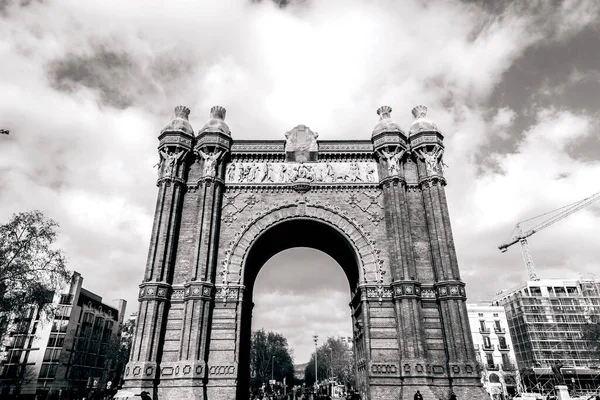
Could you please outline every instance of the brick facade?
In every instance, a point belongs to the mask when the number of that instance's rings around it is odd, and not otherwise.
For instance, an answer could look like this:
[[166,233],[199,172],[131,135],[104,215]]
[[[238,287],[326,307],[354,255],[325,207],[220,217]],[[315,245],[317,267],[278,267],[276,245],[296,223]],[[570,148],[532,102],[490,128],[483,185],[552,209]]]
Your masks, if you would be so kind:
[[320,249],[337,260],[349,279],[358,385],[364,399],[411,399],[417,389],[428,399],[447,398],[452,390],[462,399],[483,399],[486,395],[479,382],[466,308],[465,286],[460,278],[444,190],[445,182],[442,171],[443,137],[424,116],[423,108],[415,108],[417,118],[408,137],[391,119],[389,106],[379,109],[380,120],[370,141],[317,141],[315,132],[301,125],[286,133],[286,141],[234,141],[224,120],[225,110],[214,106],[209,122],[195,135],[187,119],[190,110],[179,106],[171,123],[160,133],[158,197],[147,266],[140,290],[139,320],[126,373],[126,389],[150,391],[159,399],[230,399],[247,397],[248,361],[253,285],[259,270],[269,257],[286,248],[304,246]]

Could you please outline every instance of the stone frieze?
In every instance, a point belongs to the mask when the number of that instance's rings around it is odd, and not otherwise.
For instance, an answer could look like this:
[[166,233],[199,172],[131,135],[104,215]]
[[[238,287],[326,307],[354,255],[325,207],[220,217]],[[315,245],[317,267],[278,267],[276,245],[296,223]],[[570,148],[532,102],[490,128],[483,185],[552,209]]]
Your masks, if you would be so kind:
[[318,183],[377,183],[379,180],[376,162],[351,162],[329,163],[300,163],[278,162],[257,163],[251,162],[235,162],[228,165],[226,171],[226,183],[253,183],[260,184],[283,183],[291,183],[301,180]]

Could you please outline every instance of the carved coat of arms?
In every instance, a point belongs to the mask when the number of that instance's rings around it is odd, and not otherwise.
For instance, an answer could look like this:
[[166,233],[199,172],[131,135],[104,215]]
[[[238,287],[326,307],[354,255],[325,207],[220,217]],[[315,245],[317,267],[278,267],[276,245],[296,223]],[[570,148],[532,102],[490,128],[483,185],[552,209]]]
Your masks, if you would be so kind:
[[303,162],[310,161],[317,161],[318,147],[317,140],[318,134],[307,127],[303,125],[299,125],[286,133],[286,146],[285,144],[286,160],[289,161]]

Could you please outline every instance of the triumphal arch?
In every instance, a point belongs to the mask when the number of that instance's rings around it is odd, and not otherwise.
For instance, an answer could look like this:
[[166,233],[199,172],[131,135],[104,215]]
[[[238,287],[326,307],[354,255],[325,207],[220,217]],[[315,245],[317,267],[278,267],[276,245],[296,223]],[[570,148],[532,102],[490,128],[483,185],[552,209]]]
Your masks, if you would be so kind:
[[159,134],[158,196],[145,275],[140,286],[138,319],[130,360],[125,371],[125,389],[148,391],[156,399],[247,399],[249,375],[249,355],[253,286],[260,268],[273,255],[288,248],[302,246],[321,250],[335,259],[344,270],[350,285],[349,304],[352,321],[357,384],[364,400],[412,399],[417,389],[428,399],[447,398],[452,390],[462,399],[483,399],[467,315],[465,285],[460,277],[445,193],[443,136],[420,105],[411,110],[415,119],[407,133],[392,120],[390,106],[378,108],[379,121],[367,140],[321,140],[314,130],[301,124],[285,133],[280,140],[236,140],[225,121],[225,108],[212,107],[209,121],[196,133],[189,124],[189,108],[178,106],[170,123]]

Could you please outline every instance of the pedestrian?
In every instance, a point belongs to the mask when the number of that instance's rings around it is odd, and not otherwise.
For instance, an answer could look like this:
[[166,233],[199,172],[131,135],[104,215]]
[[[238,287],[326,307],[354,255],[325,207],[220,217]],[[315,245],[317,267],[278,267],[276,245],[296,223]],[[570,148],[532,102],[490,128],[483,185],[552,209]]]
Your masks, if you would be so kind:
[[451,392],[449,400],[457,400],[457,397],[455,393],[453,392]]
[[145,391],[142,391],[140,394],[141,400],[152,400],[152,399],[149,392]]
[[423,396],[421,394],[419,390],[417,390],[414,396],[414,400],[423,400]]

